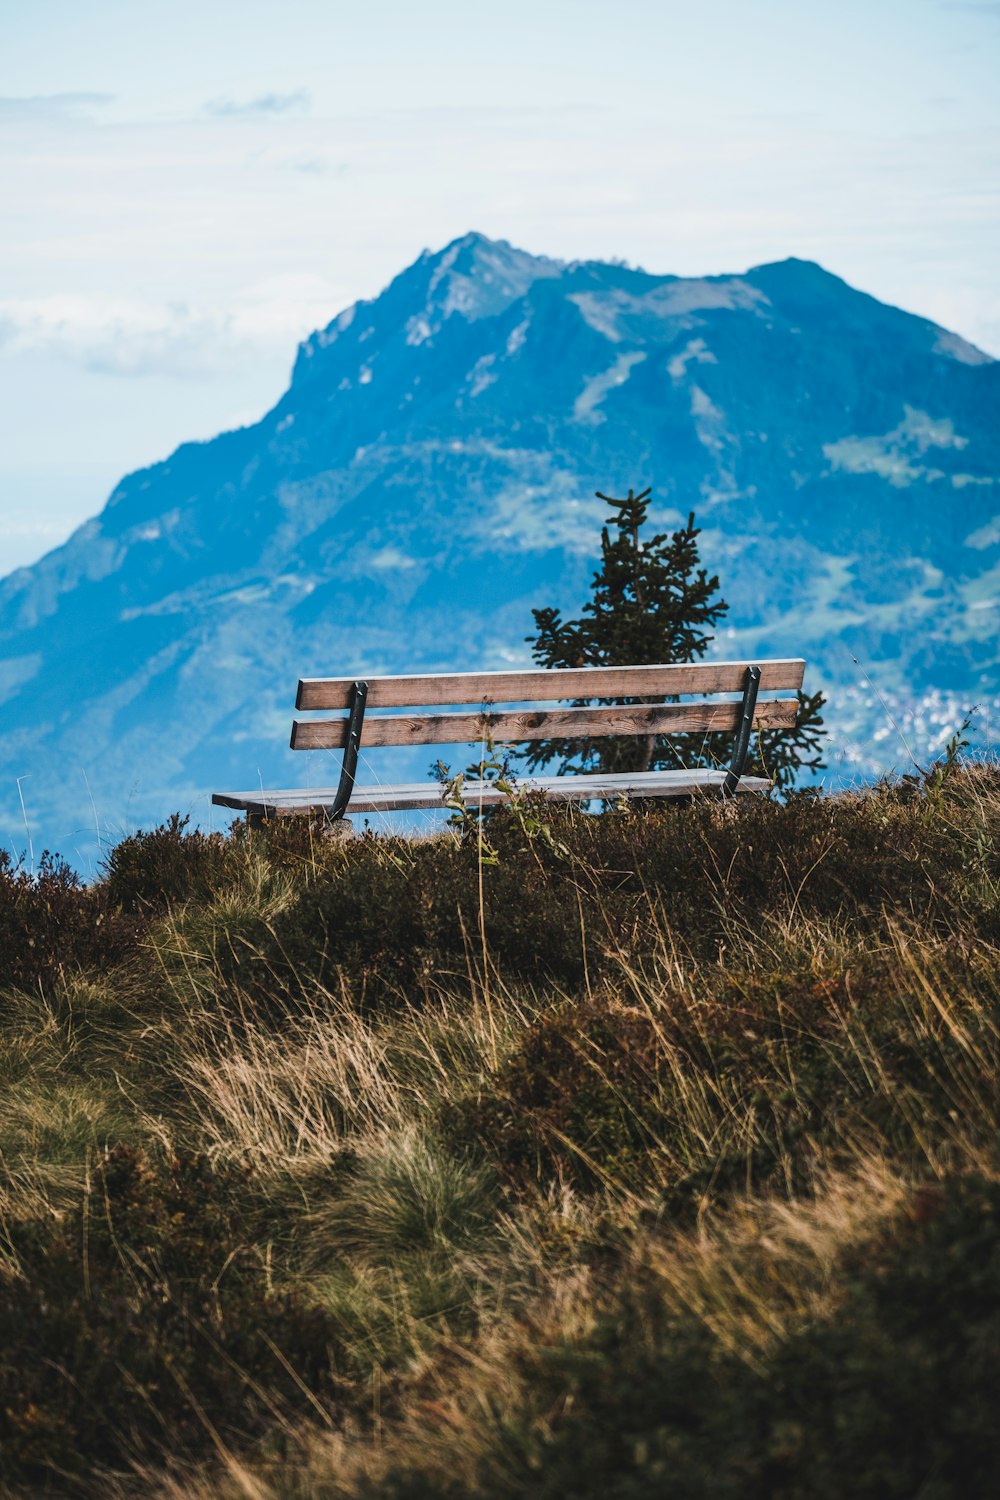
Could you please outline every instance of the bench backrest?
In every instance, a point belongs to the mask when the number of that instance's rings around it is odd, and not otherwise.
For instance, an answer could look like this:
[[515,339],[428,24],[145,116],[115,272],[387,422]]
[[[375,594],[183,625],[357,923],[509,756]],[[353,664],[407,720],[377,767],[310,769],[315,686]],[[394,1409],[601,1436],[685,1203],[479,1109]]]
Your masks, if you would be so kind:
[[[720,731],[737,732],[743,708],[739,701],[645,702],[641,700],[743,693],[749,667],[760,668],[760,691],[798,690],[803,682],[804,661],[800,659],[438,674],[367,678],[367,705],[362,737],[367,747],[415,744],[473,743],[480,740],[486,726],[497,743],[550,739]],[[354,699],[355,678],[301,679],[295,705],[298,710],[350,710]],[[351,719],[294,720],[290,746],[297,750],[345,748]],[[756,700],[752,719],[757,728],[792,726],[798,709],[796,698]],[[493,705],[597,699],[640,700],[599,706],[496,710]],[[453,708],[476,703],[476,711],[395,715],[368,713],[371,709],[404,707]]]

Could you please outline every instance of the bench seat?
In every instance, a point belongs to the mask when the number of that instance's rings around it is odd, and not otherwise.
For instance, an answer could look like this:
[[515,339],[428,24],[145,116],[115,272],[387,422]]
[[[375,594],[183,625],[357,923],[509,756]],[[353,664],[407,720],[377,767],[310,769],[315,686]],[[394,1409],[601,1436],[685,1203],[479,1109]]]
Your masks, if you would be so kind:
[[[642,797],[676,797],[719,793],[726,781],[726,770],[690,769],[611,774],[589,773],[561,776],[541,776],[517,778],[517,790],[540,792],[552,801],[615,800],[623,796]],[[280,816],[311,814],[319,817],[335,804],[338,787],[214,793],[213,803],[243,811],[250,817],[269,819]],[[443,808],[443,787],[436,782],[354,787],[344,814]],[[502,803],[507,797],[494,783],[467,779],[462,785],[463,800],[471,807]],[[766,778],[742,776],[732,791],[736,793],[765,792],[771,784]]]

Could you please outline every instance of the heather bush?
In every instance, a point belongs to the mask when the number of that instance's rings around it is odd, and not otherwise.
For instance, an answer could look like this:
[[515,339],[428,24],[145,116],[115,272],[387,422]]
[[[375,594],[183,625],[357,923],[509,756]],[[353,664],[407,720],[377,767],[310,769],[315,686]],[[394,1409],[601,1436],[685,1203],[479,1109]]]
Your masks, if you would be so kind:
[[[958,919],[970,935],[997,941],[996,861],[997,817],[990,773],[982,773],[978,795],[957,792],[931,820],[926,801],[906,787],[838,799],[800,795],[778,806],[755,798],[728,805],[706,801],[591,817],[574,810],[554,810],[551,817],[562,853],[538,840],[527,849],[518,818],[501,810],[489,823],[492,862],[482,867],[476,839],[417,841],[365,838],[309,865],[304,858],[292,898],[218,957],[228,976],[252,987],[262,1005],[279,991],[288,999],[318,984],[330,988],[347,981],[365,1005],[418,996],[443,978],[460,983],[485,948],[501,974],[569,990],[614,970],[628,953],[648,951],[667,933],[694,961],[709,962],[733,945],[734,935],[789,915],[805,927],[817,920],[859,924],[879,942],[888,936],[886,917],[920,931],[948,931]],[[256,958],[256,977],[248,972],[250,951]]]
[[665,988],[655,972],[627,974],[627,1000],[608,992],[543,1015],[525,1030],[515,1050],[475,1096],[446,1103],[440,1125],[454,1144],[472,1141],[511,1181],[564,1179],[583,1192],[615,1186],[661,1190],[675,1219],[710,1190],[717,1202],[733,1191],[773,1187],[806,1189],[818,1158],[828,1166],[845,1166],[861,1144],[879,1140],[902,1159],[920,1156],[923,1146],[913,1122],[942,1115],[962,1104],[965,1129],[989,1140],[993,1119],[972,1106],[978,1085],[1000,1072],[997,974],[977,956],[943,955],[932,973],[911,970],[904,951],[873,957],[861,954],[854,969],[732,975],[703,968],[697,989]]
[[7,1482],[97,1482],[100,1471],[125,1473],[132,1464],[177,1452],[189,1457],[212,1451],[213,1433],[237,1450],[266,1439],[269,1445],[317,1400],[331,1398],[333,1343],[328,1319],[298,1296],[269,1291],[266,1271],[235,1227],[240,1183],[211,1172],[203,1160],[155,1158],[118,1146],[93,1163],[78,1207],[58,1218],[9,1226],[0,1293],[0,1448]]
[[0,849],[0,985],[28,989],[49,986],[61,976],[88,969],[104,969],[122,960],[131,952],[136,936],[136,924],[114,909],[104,886],[84,887],[68,864],[46,852],[34,876],[12,863],[9,856]]
[[190,819],[175,813],[163,824],[148,832],[140,831],[123,839],[109,853],[106,863],[105,887],[109,903],[131,913],[155,911],[183,901],[208,899],[224,882],[232,846],[220,833],[205,834],[199,830],[186,831]]

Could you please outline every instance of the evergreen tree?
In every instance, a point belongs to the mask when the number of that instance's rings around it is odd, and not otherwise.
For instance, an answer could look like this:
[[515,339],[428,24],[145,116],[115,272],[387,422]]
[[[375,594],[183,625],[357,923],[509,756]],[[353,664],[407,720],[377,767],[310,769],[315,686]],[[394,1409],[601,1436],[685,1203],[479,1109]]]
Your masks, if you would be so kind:
[[[606,526],[602,529],[600,565],[593,578],[591,595],[579,619],[564,621],[556,608],[533,610],[537,634],[527,637],[536,663],[546,668],[629,665],[693,661],[703,656],[713,637],[712,629],[729,609],[719,592],[719,578],[701,566],[693,512],[683,528],[644,539],[639,535],[648,518],[650,488],[621,499],[597,493],[612,509]],[[687,735],[677,742],[665,735],[578,740],[554,739],[527,745],[521,753],[531,771],[555,761],[560,771],[627,771],[727,764],[733,736],[708,733],[700,742]],[[819,767],[823,696],[800,694],[797,721],[792,729],[761,731],[745,774],[768,775],[782,790],[791,786],[799,769]],[[576,701],[578,707],[594,701],[622,704],[669,701],[664,698],[645,697]]]

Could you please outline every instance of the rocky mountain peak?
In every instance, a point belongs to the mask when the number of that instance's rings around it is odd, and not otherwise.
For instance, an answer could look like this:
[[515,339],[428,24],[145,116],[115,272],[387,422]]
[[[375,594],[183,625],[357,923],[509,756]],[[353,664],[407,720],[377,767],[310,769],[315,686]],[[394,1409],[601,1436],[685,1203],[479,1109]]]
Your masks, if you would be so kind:
[[[501,665],[524,659],[533,605],[577,609],[588,586],[603,511],[593,491],[653,485],[658,525],[697,510],[706,564],[720,573],[731,609],[721,651],[806,656],[843,716],[854,657],[885,692],[913,705],[907,743],[928,754],[953,705],[1000,695],[996,581],[1000,560],[1000,364],[933,323],[877,301],[811,262],[790,258],[737,274],[681,278],[586,260],[563,264],[472,233],[414,261],[376,297],[350,306],[301,345],[291,386],[259,424],[180,448],[164,462],[123,478],[104,512],[48,557],[0,583],[0,818],[15,841],[23,828],[16,779],[30,773],[35,836],[73,856],[78,830],[94,827],[90,795],[110,826],[160,819],[175,807],[205,817],[212,788],[261,778],[277,786],[330,779],[332,766],[284,750],[297,676]],[[842,756],[869,771],[889,762],[878,700],[870,693]]]

